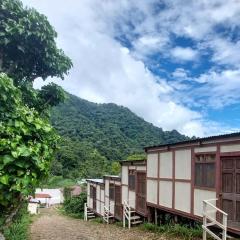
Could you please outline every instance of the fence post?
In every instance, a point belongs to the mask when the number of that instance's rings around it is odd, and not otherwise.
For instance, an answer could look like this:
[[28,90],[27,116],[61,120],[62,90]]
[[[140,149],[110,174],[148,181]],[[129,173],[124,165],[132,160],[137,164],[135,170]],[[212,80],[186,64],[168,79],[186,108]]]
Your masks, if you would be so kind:
[[222,236],[224,237],[221,239],[226,240],[227,238],[227,217],[224,213],[223,215],[223,227],[224,225],[223,234]]
[[125,202],[124,200],[123,211],[123,227],[125,228],[126,227],[125,218]]
[[[207,211],[206,207],[207,209],[206,203],[207,202],[203,201],[203,225],[205,228],[207,223],[206,214],[206,209]],[[207,240],[207,233],[204,227],[203,229],[203,240]]]

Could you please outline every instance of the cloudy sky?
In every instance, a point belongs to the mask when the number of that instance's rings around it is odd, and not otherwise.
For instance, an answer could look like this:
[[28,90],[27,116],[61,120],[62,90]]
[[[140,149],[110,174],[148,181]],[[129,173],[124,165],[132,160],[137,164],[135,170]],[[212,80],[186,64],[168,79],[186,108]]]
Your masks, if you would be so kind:
[[[57,43],[73,61],[74,67],[64,81],[52,79],[66,90],[78,96],[94,102],[103,103],[113,102],[127,107],[146,120],[166,130],[176,129],[182,133],[189,135],[202,136],[232,132],[240,130],[240,0],[201,0],[197,1],[191,0],[76,0],[23,0],[24,4],[35,8],[46,15],[58,33]],[[34,85],[38,87],[42,85],[41,81],[37,80]]]

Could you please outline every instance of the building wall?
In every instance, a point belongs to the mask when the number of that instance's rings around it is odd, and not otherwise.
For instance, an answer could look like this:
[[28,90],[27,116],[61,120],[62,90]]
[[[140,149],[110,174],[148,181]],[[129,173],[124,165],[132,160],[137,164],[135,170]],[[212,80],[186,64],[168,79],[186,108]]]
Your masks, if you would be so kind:
[[163,206],[164,207],[172,208],[172,195],[173,197],[172,188],[172,181],[160,181],[159,184],[159,205]]
[[155,204],[159,203],[158,202],[157,199],[158,201],[158,189],[157,189],[158,187],[157,180],[151,180],[147,179],[147,202]]
[[180,182],[176,182],[175,185],[175,209],[188,213],[192,212],[191,211],[191,184],[189,183]]
[[128,166],[122,166],[122,184],[124,184],[128,185]]
[[165,153],[160,153],[160,161],[159,166],[160,178],[172,178],[173,174],[173,163],[172,152],[163,152]]
[[235,152],[240,151],[240,144],[235,144],[229,145],[231,144],[226,145],[222,144],[220,147],[220,152],[224,153],[227,152]]
[[151,154],[153,153],[147,155],[147,177],[157,178],[158,176],[158,154],[156,153]]
[[202,204],[203,200],[215,199],[216,197],[216,193],[217,192],[204,190],[196,189],[194,191],[194,214],[198,216],[202,216],[203,202]]
[[179,150],[175,151],[175,178],[178,179],[183,179],[190,180],[191,178],[191,159],[192,161],[191,150],[189,149],[185,150]]

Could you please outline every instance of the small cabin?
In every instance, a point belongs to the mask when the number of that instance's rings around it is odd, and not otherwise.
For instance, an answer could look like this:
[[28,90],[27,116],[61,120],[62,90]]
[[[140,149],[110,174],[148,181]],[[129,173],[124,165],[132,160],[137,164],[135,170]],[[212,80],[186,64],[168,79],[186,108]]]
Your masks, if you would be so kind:
[[[203,204],[203,200],[216,199],[215,204],[221,209],[228,214],[228,230],[240,234],[240,133],[234,133],[225,135],[209,137],[170,144],[159,145],[145,148],[147,155],[147,205],[150,210],[157,209],[196,220],[202,220]],[[219,218],[215,214],[214,218]]]
[[87,204],[90,209],[96,214],[100,216],[104,216],[103,215],[105,200],[105,187],[103,179],[87,179]]
[[105,206],[110,212],[113,217],[119,220],[123,219],[122,218],[122,213],[121,194],[121,179],[119,176],[115,176],[107,175],[103,177],[103,178],[105,186]]
[[130,206],[132,208],[139,214],[146,217],[147,216],[146,199],[146,169],[147,171],[146,164],[146,160],[136,160],[134,161],[122,161],[120,162],[121,166],[121,171],[122,199],[122,203],[123,205],[125,200]]
[[[146,147],[145,150],[147,156],[147,160],[131,161],[121,161],[121,177],[115,176],[106,176],[102,179],[88,179],[88,199],[86,207],[87,213],[89,209],[100,216],[105,216],[107,211],[107,223],[110,217],[122,220],[125,227],[125,218],[129,219],[128,226],[141,223],[145,220],[158,222],[159,217],[163,214],[172,214],[176,220],[180,217],[184,217],[188,219],[201,222],[208,216],[213,225],[223,226],[223,222],[229,232],[240,235],[240,133],[233,133],[224,135],[195,139],[169,144]],[[212,208],[205,211],[204,206]],[[203,217],[203,210],[205,213]],[[224,230],[226,234],[225,226]]]

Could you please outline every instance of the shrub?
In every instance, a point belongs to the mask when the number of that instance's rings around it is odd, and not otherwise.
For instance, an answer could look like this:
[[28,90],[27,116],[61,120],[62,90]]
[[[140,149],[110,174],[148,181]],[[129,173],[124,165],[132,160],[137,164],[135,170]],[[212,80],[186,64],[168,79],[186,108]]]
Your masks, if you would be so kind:
[[67,198],[64,202],[63,206],[66,213],[71,215],[74,216],[74,215],[76,216],[83,217],[84,208],[84,204],[87,200],[87,196],[86,192],[82,192],[79,196],[75,196],[70,198]]
[[6,240],[27,240],[29,236],[28,233],[29,226],[31,222],[31,218],[27,211],[27,209],[26,205],[22,208],[21,208],[17,215],[10,226],[3,231]]
[[159,226],[154,224],[148,223],[145,224],[141,226],[143,227],[140,227],[144,230],[150,231],[155,233],[164,234],[172,236],[181,237],[184,239],[190,240],[193,239],[200,239],[202,236],[202,230],[200,226],[196,226],[195,228],[188,227],[184,225],[176,224],[169,224],[161,225]]

